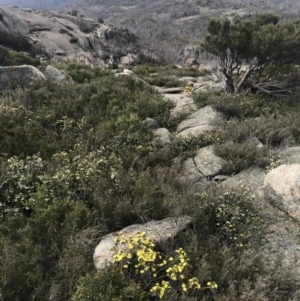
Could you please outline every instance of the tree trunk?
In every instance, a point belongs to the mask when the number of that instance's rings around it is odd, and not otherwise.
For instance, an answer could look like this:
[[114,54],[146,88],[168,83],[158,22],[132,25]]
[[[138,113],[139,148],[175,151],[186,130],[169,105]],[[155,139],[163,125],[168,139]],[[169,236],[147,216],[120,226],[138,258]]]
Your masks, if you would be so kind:
[[255,68],[254,65],[253,67],[249,68],[245,73],[240,81],[236,87],[234,91],[234,94],[236,94],[240,93],[241,89],[243,85],[249,77],[252,72]]
[[234,85],[234,83],[231,77],[226,77],[224,80],[224,84],[226,93],[229,94],[234,94],[235,90]]

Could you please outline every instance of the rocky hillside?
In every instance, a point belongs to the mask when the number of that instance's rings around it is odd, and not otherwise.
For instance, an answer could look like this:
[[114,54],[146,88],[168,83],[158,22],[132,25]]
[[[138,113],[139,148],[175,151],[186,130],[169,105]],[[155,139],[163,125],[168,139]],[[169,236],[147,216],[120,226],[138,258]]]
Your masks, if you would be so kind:
[[30,9],[7,6],[0,6],[0,11],[2,18],[0,24],[0,28],[2,35],[22,35],[29,41],[36,51],[44,54],[54,59],[66,61],[74,61],[83,62],[95,66],[117,66],[122,63],[128,63],[134,61],[141,53],[145,53],[140,46],[138,37],[124,27],[118,28],[112,25],[104,24],[89,18],[78,16],[73,11],[73,15],[49,11],[41,11]]
[[[200,49],[194,47],[198,47],[206,33],[207,24],[211,18],[229,17],[235,14],[246,16],[250,13],[254,13],[271,10],[277,12],[282,16],[297,15],[300,9],[300,4],[296,1],[284,0],[286,1],[269,0],[265,1],[261,0],[248,1],[226,0],[219,1],[211,0],[180,0],[176,1],[170,0],[144,1],[130,0],[125,1],[115,0],[110,1],[100,0],[89,0],[84,2],[77,0],[72,0],[66,4],[65,10],[77,9],[80,14],[87,15],[98,19],[99,17],[118,26],[125,26],[141,38],[142,44],[151,47],[155,47],[164,56],[167,61],[180,63],[184,60],[193,57],[197,59],[199,63],[205,61],[204,57],[198,54]],[[182,53],[187,53],[186,48],[190,49],[192,46],[194,54],[185,57]]]

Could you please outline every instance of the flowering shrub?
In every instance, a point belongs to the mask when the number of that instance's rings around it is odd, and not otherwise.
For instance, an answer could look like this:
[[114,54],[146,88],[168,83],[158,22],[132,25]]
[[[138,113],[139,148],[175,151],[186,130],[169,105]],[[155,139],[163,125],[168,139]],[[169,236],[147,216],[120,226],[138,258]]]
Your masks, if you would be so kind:
[[[200,290],[201,286],[198,279],[195,277],[188,278],[189,260],[185,251],[181,248],[176,250],[173,256],[166,257],[160,252],[155,250],[155,245],[152,239],[146,236],[145,232],[138,232],[136,237],[129,236],[127,237],[121,232],[115,239],[115,246],[113,249],[116,253],[113,262],[121,267],[127,277],[136,281],[146,290],[150,292],[152,296],[157,296],[160,300],[170,291],[174,289],[180,293],[184,293],[195,290]],[[206,283],[210,289],[218,289],[217,284],[213,282]]]
[[184,92],[188,93],[192,93],[194,90],[194,88],[190,86],[186,86],[184,89]]
[[244,246],[249,240],[252,236],[260,230],[262,222],[259,212],[259,208],[257,208],[251,204],[251,200],[253,203],[254,197],[250,197],[246,198],[243,194],[244,185],[241,182],[240,186],[240,190],[234,191],[225,192],[223,196],[220,196],[216,205],[216,225],[219,230],[224,237],[231,243],[233,243],[236,247],[240,248]]

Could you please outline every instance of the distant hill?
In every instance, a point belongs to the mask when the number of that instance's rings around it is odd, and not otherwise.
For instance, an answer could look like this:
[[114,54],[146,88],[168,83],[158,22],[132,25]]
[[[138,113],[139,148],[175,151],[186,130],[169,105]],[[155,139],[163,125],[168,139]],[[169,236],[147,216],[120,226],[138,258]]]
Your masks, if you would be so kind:
[[142,44],[160,49],[161,52],[166,52],[166,56],[176,56],[187,45],[200,45],[201,41],[205,35],[208,23],[211,18],[219,18],[231,16],[235,14],[239,14],[246,17],[250,13],[256,13],[273,10],[283,17],[293,15],[297,15],[300,11],[300,2],[289,0],[245,0],[241,1],[233,0],[158,0],[151,1],[147,0],[88,0],[84,1],[78,0],[71,0],[64,6],[66,10],[76,9],[79,13],[96,19],[101,18],[107,22],[120,26],[125,26],[141,38]]

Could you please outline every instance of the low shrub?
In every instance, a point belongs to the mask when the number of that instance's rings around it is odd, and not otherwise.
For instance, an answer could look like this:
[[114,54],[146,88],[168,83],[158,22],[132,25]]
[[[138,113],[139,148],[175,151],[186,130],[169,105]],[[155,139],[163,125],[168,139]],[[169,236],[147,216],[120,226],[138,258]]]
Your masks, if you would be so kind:
[[4,47],[0,46],[0,65],[3,66],[11,66],[22,65],[27,64],[25,65],[39,66],[41,62],[37,59],[33,58],[26,54],[14,51]]
[[282,145],[289,137],[293,134],[295,125],[291,121],[288,116],[276,115],[269,115],[268,117],[262,116],[255,118],[248,118],[244,120],[239,120],[235,118],[229,120],[226,126],[225,130],[225,134],[226,140],[230,140],[236,143],[241,143],[247,141],[248,139],[255,138],[262,143],[266,145],[274,147]]
[[270,164],[269,157],[269,148],[265,146],[261,147],[262,148],[257,147],[258,143],[254,140],[247,140],[246,142],[240,143],[227,142],[223,144],[217,145],[216,144],[214,148],[215,154],[225,160],[225,163],[222,168],[221,173],[224,174],[231,175],[239,172],[253,165],[265,168]]
[[86,275],[80,279],[80,284],[77,289],[77,290],[72,299],[74,301],[141,301],[149,301],[150,299],[148,295],[142,290],[138,284],[131,280],[128,280],[120,270],[120,269],[114,266],[110,266],[103,271],[101,271],[95,274]]

